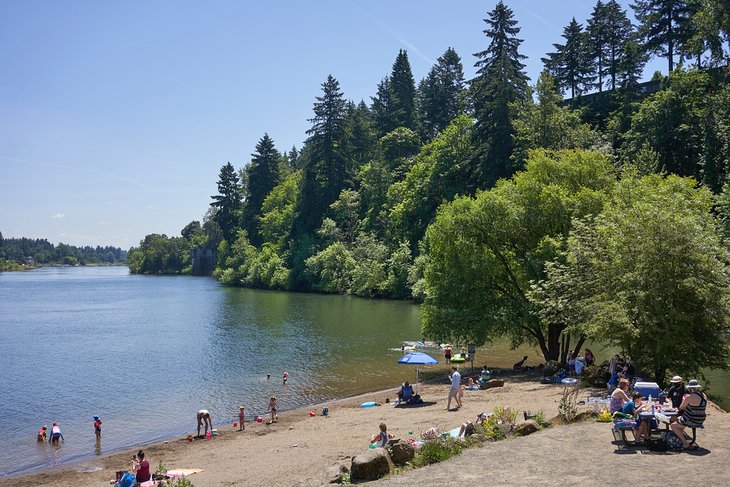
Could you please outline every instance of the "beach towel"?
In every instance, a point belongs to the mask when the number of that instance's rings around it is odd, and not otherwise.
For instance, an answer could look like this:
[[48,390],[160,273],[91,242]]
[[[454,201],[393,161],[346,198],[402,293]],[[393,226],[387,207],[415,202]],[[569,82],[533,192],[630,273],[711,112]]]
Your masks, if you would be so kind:
[[168,470],[166,475],[170,477],[183,477],[204,471],[202,469],[188,468],[180,468]]

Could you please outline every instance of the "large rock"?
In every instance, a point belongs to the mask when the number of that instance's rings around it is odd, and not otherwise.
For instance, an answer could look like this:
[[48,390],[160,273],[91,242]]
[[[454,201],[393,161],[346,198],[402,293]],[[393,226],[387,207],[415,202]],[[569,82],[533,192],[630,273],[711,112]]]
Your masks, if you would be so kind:
[[481,433],[477,433],[470,436],[470,437],[472,440],[476,440],[481,442],[485,442],[489,441],[489,439],[486,435]]
[[413,459],[415,455],[415,448],[407,442],[399,441],[394,443],[389,447],[391,458],[394,464],[399,465],[403,465]]
[[386,450],[382,448],[375,448],[356,456],[352,459],[351,470],[351,480],[376,480],[390,473],[393,467],[391,460]]
[[546,376],[553,376],[558,371],[560,366],[558,362],[554,360],[547,361],[543,369],[543,375]]
[[485,382],[481,384],[481,388],[483,389],[487,389],[499,387],[503,387],[504,385],[504,380],[491,379],[491,380]]
[[347,467],[343,465],[337,464],[329,467],[325,470],[323,478],[324,483],[329,484],[338,484],[342,483],[342,479],[345,474],[350,473]]
[[515,433],[519,435],[525,436],[533,433],[539,430],[539,426],[537,422],[531,419],[519,424],[515,428]]

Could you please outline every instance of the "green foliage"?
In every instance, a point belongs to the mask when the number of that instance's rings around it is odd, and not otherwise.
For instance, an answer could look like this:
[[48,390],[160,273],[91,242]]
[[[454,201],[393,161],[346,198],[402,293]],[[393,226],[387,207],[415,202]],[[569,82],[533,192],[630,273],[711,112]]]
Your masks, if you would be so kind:
[[320,252],[306,259],[305,264],[308,275],[311,276],[313,289],[325,292],[345,293],[349,292],[352,285],[353,275],[353,271],[357,263],[349,250],[342,242],[335,242]]
[[284,260],[277,252],[276,245],[269,243],[265,243],[260,251],[249,242],[246,231],[240,230],[234,243],[229,247],[225,241],[219,248],[218,252],[220,265],[214,270],[214,276],[224,284],[269,289],[283,289],[288,285],[289,271],[285,264]]
[[245,169],[247,176],[247,192],[242,216],[243,228],[249,236],[254,245],[260,245],[259,223],[265,198],[280,181],[280,166],[281,154],[276,150],[273,140],[265,133],[256,146],[256,151],[252,156],[251,162]]
[[78,247],[61,243],[55,245],[44,239],[14,238],[4,238],[0,232],[0,262],[4,261],[6,264],[0,265],[0,269],[11,270],[21,270],[26,266],[34,267],[40,265],[73,265],[122,264],[127,262],[127,252],[119,248],[108,246],[103,247],[99,246],[94,247],[88,246]]
[[514,121],[515,135],[515,149],[513,157],[515,167],[522,168],[530,150],[539,148],[553,150],[598,148],[602,137],[588,125],[581,122],[581,112],[563,106],[561,97],[556,88],[555,80],[546,72],[542,72],[535,87],[537,98],[537,103],[532,101],[532,97],[528,97],[524,103],[516,107],[517,116]]
[[440,340],[484,342],[492,337],[509,335],[515,344],[526,342],[537,343],[547,360],[558,358],[559,338],[567,324],[542,323],[527,296],[530,281],[544,278],[544,265],[555,258],[571,227],[573,219],[600,212],[608,192],[616,181],[613,169],[606,156],[590,151],[536,151],[531,154],[524,172],[519,173],[510,181],[502,181],[494,189],[480,193],[474,198],[459,198],[441,208],[435,221],[428,229],[428,262],[425,273],[426,299],[423,308],[424,331],[427,336]]
[[496,421],[500,422],[503,424],[515,424],[518,412],[517,410],[506,405],[499,405],[494,407],[493,411]]
[[272,243],[281,249],[289,237],[294,219],[296,203],[299,197],[302,178],[302,171],[296,171],[272,189],[263,202],[259,222],[260,233],[266,242]]
[[543,301],[540,306],[546,314],[562,314],[570,319],[573,328],[593,339],[611,343],[630,354],[639,369],[651,372],[654,379],[661,383],[667,374],[697,375],[705,367],[726,368],[728,355],[727,342],[730,329],[730,306],[726,298],[730,289],[727,251],[721,247],[710,210],[713,200],[709,191],[697,188],[693,179],[652,175],[638,178],[627,173],[616,188],[601,214],[575,223],[567,247],[564,264],[553,264],[548,271],[548,279],[542,286]]
[[462,452],[464,447],[462,443],[452,438],[443,440],[427,441],[419,449],[414,457],[413,464],[416,467],[422,467],[427,465],[444,461]]
[[465,109],[465,93],[463,69],[460,57],[453,48],[448,48],[444,54],[438,58],[436,63],[425,78],[420,82],[418,92],[419,96],[420,124],[421,134],[424,140],[431,140],[447,127],[452,120]]
[[574,421],[578,413],[577,401],[580,390],[577,386],[570,386],[565,388],[564,386],[558,406],[558,415],[566,424]]
[[583,26],[574,19],[564,28],[562,36],[565,40],[565,44],[553,44],[556,51],[547,54],[549,58],[543,59],[546,67],[557,81],[560,87],[569,89],[571,101],[583,92],[589,90],[594,78],[589,38],[583,30]]
[[189,241],[181,237],[168,237],[163,234],[149,234],[141,242],[138,248],[131,248],[128,255],[128,263],[131,274],[177,274],[182,273],[183,269],[190,265],[190,251],[192,247]]
[[668,69],[670,73],[674,68],[674,56],[680,52],[691,35],[689,27],[691,16],[690,2],[674,0],[636,0],[632,5],[636,17],[641,24],[640,31],[644,39],[645,50],[668,58]]

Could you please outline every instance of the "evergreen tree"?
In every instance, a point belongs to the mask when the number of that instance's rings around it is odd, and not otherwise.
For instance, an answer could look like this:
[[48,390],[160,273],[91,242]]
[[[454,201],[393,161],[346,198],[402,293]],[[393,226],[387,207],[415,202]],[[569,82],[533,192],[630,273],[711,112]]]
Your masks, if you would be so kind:
[[349,102],[345,121],[346,145],[347,156],[351,163],[353,170],[356,171],[369,160],[374,146],[377,140],[377,136],[372,115],[369,108],[362,100],[357,106]]
[[668,69],[671,73],[674,68],[674,56],[683,49],[683,44],[689,39],[690,9],[687,0],[635,0],[635,3],[631,5],[637,18],[641,23],[641,30],[645,43],[645,47],[648,52],[657,54],[668,59]]
[[419,103],[421,136],[426,140],[431,140],[449,125],[449,124],[463,109],[464,77],[461,59],[454,49],[449,48],[439,59],[419,85]]
[[300,163],[300,153],[296,147],[297,146],[292,146],[291,150],[286,154],[287,162],[291,171],[295,171],[301,168]]
[[220,228],[223,236],[228,242],[231,242],[236,233],[239,220],[241,216],[241,212],[243,204],[243,196],[239,177],[232,164],[228,162],[221,168],[217,185],[218,189],[218,194],[210,197],[214,200],[210,206],[216,210],[213,218]]
[[405,127],[415,131],[417,122],[416,101],[416,88],[406,50],[400,50],[393,65],[392,72],[389,84],[389,115],[391,126],[389,131],[399,127]]
[[611,89],[615,90],[617,86],[617,77],[623,62],[624,48],[635,30],[627,16],[627,13],[616,0],[610,0],[605,7],[607,34],[606,41],[604,45],[606,64],[606,75],[611,77]]
[[296,215],[293,227],[293,236],[310,235],[321,225],[322,218],[329,207],[337,198],[341,191],[349,182],[351,177],[350,170],[343,148],[345,131],[346,102],[340,89],[339,82],[331,74],[322,85],[323,95],[317,97],[314,106],[314,116],[310,121],[313,125],[307,132],[309,138],[306,144],[309,153],[304,170],[304,179],[301,194],[297,203]]
[[543,58],[543,62],[562,88],[570,89],[571,100],[588,89],[592,80],[592,74],[593,68],[590,56],[590,51],[586,36],[581,25],[573,18],[569,24],[564,29],[562,36],[565,40],[565,44],[553,44],[556,51],[548,54],[548,58]]
[[475,54],[478,59],[474,66],[477,68],[476,77],[470,81],[471,101],[476,122],[474,131],[477,163],[480,167],[476,187],[484,187],[494,184],[498,179],[510,176],[513,171],[509,163],[514,146],[511,104],[525,97],[528,78],[524,71],[525,65],[520,61],[527,57],[517,52],[522,40],[516,37],[520,30],[513,18],[513,11],[500,0],[493,11],[489,12],[489,18],[484,20],[488,27],[483,33],[491,40],[488,48]]
[[267,133],[257,143],[255,153],[251,155],[251,162],[246,169],[248,177],[248,192],[243,213],[243,227],[246,231],[250,242],[257,246],[261,244],[259,233],[259,222],[263,201],[273,188],[280,182],[280,161],[281,155],[274,145],[273,141]]
[[377,131],[380,136],[384,135],[393,129],[390,117],[390,91],[389,87],[390,83],[388,76],[379,82],[377,86],[376,96],[372,97],[371,111]]
[[588,53],[595,63],[595,73],[598,79],[597,87],[601,93],[603,89],[603,78],[605,71],[605,60],[604,56],[605,46],[610,33],[607,24],[606,5],[600,0],[598,0],[588,21],[586,30],[588,37]]

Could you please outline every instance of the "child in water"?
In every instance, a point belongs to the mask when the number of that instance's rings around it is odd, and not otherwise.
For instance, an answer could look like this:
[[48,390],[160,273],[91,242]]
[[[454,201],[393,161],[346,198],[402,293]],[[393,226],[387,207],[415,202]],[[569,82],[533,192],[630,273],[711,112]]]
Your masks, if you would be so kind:
[[245,409],[243,405],[241,405],[239,409],[239,431],[245,430]]
[[289,375],[287,371],[286,370],[283,374],[283,383],[285,386],[288,380],[288,375]]
[[53,445],[57,445],[59,444],[59,440],[65,441],[62,434],[57,422],[54,422],[52,426],[50,440],[49,440]]
[[269,408],[271,411],[271,419],[269,423],[269,424],[273,424],[274,422],[278,420],[278,415],[276,414],[278,406],[275,396],[271,396],[269,404]]
[[41,429],[38,431],[37,436],[37,441],[40,442],[45,442],[47,439],[47,431],[48,427],[44,424]]
[[101,429],[102,421],[101,421],[99,416],[94,416],[93,419],[94,419],[94,423],[93,423],[97,441],[100,441],[101,437]]

